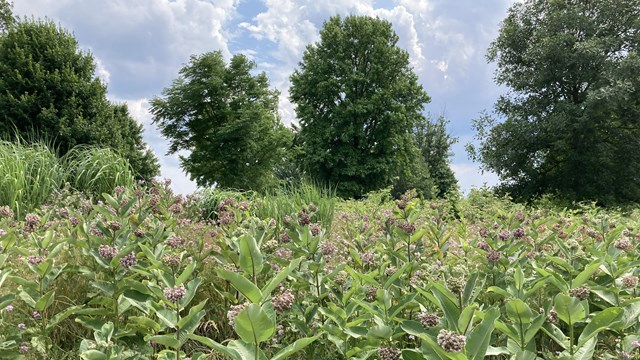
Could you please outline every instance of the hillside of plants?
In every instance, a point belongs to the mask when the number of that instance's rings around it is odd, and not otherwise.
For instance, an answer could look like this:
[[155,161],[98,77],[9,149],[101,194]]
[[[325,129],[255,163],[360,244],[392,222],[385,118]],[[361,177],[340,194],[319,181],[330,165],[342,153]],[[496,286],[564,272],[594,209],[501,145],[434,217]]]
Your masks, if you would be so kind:
[[[169,181],[133,182],[107,176],[100,162],[89,163],[63,171],[66,180],[87,172],[114,190],[108,192],[82,191],[81,182],[67,184],[48,194],[41,205],[0,206],[0,358],[11,359],[381,359],[632,359],[640,357],[640,300],[638,296],[640,213],[603,210],[587,204],[571,210],[553,210],[551,206],[522,206],[483,190],[475,190],[467,197],[425,201],[410,191],[395,200],[387,190],[375,192],[360,200],[340,200],[329,190],[306,184],[262,194],[211,189],[187,196],[172,194]],[[29,187],[52,176],[31,177]],[[6,176],[0,184],[8,194]]]

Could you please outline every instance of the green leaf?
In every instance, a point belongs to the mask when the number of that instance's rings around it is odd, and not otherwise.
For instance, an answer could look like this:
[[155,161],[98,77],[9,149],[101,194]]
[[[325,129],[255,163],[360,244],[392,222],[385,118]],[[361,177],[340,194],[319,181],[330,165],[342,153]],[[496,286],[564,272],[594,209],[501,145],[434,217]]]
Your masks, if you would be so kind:
[[195,269],[196,267],[196,262],[192,260],[185,268],[181,274],[176,280],[175,285],[179,285],[185,283],[189,278]]
[[55,298],[55,290],[51,290],[43,295],[36,303],[35,305],[35,309],[39,311],[43,311],[49,307],[53,302]]
[[262,293],[259,288],[250,281],[240,274],[233,272],[227,271],[223,269],[219,269],[217,272],[219,277],[230,282],[232,286],[245,296],[247,299],[253,303],[259,303],[262,297]]
[[249,343],[239,340],[233,340],[229,342],[228,348],[236,351],[239,355],[242,360],[256,360],[254,359],[263,360],[267,360],[267,358],[263,351],[255,346],[254,344]]
[[571,283],[572,288],[578,287],[587,282],[594,272],[597,271],[601,264],[601,260],[596,260],[592,262],[587,266],[575,277]]
[[102,352],[98,350],[92,349],[93,350],[88,350],[84,352],[80,355],[82,359],[91,360],[107,360],[108,356]]
[[192,333],[196,330],[202,319],[206,313],[203,309],[207,301],[206,299],[197,305],[191,308],[188,315],[180,319],[178,323],[178,327],[181,333],[181,344],[183,344],[186,339],[184,336],[184,333]]
[[523,301],[519,299],[514,299],[507,302],[505,307],[506,309],[506,313],[509,319],[519,324],[529,324],[534,317],[534,313],[527,304]]
[[461,333],[466,333],[466,331],[471,324],[476,310],[479,306],[476,304],[472,304],[468,306],[462,311],[462,312],[458,321],[458,330],[459,328]]
[[500,317],[500,311],[496,308],[491,308],[486,313],[483,320],[469,333],[465,347],[465,352],[469,360],[480,360],[484,358],[491,339],[491,335],[495,327],[495,321]]
[[211,339],[206,337],[193,334],[188,334],[187,337],[192,340],[198,341],[208,347],[224,354],[228,356],[234,360],[243,360],[243,357],[235,350],[227,347]]
[[300,262],[304,259],[300,258],[292,261],[286,268],[282,270],[265,285],[261,291],[262,293],[262,297],[261,301],[263,302],[267,300],[271,297],[271,292],[278,287],[279,284],[287,278],[292,271],[298,267]]
[[282,349],[271,358],[271,360],[281,360],[286,358],[298,352],[306,347],[318,339],[320,335],[315,335],[317,336],[302,338],[297,340],[293,343]]
[[554,299],[554,306],[559,318],[564,322],[570,326],[572,326],[576,323],[582,320],[586,317],[587,312],[580,300],[576,298],[560,293]]
[[159,344],[166,346],[173,349],[177,349],[180,345],[179,341],[174,337],[176,336],[164,335],[155,335],[151,336],[146,336],[144,340],[149,342],[154,341]]
[[591,337],[585,344],[578,349],[576,353],[574,353],[572,360],[589,360],[593,359],[595,348],[597,342],[597,338]]
[[451,327],[454,327],[456,331],[460,331],[458,328],[458,322],[460,315],[460,309],[459,309],[454,295],[440,283],[434,283],[431,291],[435,297],[438,301],[438,304],[444,313],[447,320]]
[[598,312],[583,330],[579,338],[577,347],[582,347],[590,339],[602,331],[611,327],[622,319],[624,311],[622,308],[615,307],[611,307]]
[[252,276],[258,275],[263,267],[263,257],[253,236],[246,234],[238,238],[239,244],[239,251],[240,255],[239,262],[241,268],[247,273]]
[[236,332],[243,341],[253,344],[258,344],[271,338],[275,332],[275,324],[272,320],[258,304],[250,304],[238,314],[235,319],[235,327]]

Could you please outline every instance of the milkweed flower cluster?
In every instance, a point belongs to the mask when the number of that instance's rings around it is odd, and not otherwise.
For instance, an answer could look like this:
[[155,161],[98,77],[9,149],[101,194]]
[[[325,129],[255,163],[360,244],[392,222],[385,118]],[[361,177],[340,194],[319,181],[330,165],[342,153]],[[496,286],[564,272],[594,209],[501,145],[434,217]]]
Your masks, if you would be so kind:
[[100,256],[108,260],[110,260],[117,256],[118,252],[119,252],[117,248],[115,247],[110,246],[102,244],[101,246],[100,244],[98,251]]
[[177,302],[183,298],[186,292],[186,290],[183,284],[181,284],[181,285],[173,287],[168,287],[163,290],[163,293],[165,297],[169,300],[173,302]]
[[247,303],[243,303],[243,304],[234,305],[228,310],[227,315],[229,325],[233,328],[235,325],[235,320],[238,314],[245,309],[248,305]]
[[466,340],[465,336],[443,329],[441,329],[437,337],[437,342],[445,351],[450,352],[461,352],[464,348]]

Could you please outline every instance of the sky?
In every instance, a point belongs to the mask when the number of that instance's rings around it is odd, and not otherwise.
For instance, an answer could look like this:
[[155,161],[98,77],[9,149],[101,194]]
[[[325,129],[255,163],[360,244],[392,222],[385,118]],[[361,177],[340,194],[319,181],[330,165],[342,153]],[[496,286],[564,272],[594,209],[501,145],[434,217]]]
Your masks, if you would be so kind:
[[300,61],[307,45],[318,41],[323,22],[337,14],[345,16],[351,14],[373,16],[390,21],[399,37],[399,45],[409,53],[411,64],[432,101],[425,106],[425,114],[445,115],[450,122],[447,129],[458,141],[452,148],[451,166],[463,191],[498,182],[495,174],[480,172],[479,165],[469,160],[464,148],[473,138],[472,122],[484,110],[491,110],[497,98],[506,91],[494,83],[495,65],[487,63],[485,56],[489,44],[498,34],[500,23],[514,0],[211,0],[14,0],[14,15],[50,19],[74,34],[81,48],[92,53],[97,63],[97,74],[108,86],[109,99],[116,102],[126,102],[133,117],[145,127],[143,137],[159,158],[162,177],[171,178],[174,191],[185,194],[193,192],[197,187],[180,168],[178,155],[166,156],[168,144],[156,128],[148,111],[148,101],[170,85],[191,55],[220,50],[227,60],[234,54],[243,53],[256,62],[258,70],[268,74],[272,86],[280,91],[279,112],[285,124],[295,123],[295,109],[288,99],[289,77]]

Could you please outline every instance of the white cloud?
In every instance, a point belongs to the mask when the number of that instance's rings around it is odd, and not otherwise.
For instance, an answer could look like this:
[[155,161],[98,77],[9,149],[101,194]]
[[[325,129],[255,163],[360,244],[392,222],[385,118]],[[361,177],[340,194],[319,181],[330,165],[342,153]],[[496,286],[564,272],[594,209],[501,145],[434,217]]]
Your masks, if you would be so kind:
[[104,65],[103,63],[98,57],[94,56],[95,61],[96,65],[96,69],[97,75],[103,83],[108,84],[110,80],[111,75],[110,73]]
[[478,165],[470,163],[453,163],[450,168],[454,171],[459,187],[467,195],[472,188],[479,188],[485,186],[493,186],[499,183],[497,175],[489,172],[482,173],[482,172]]

